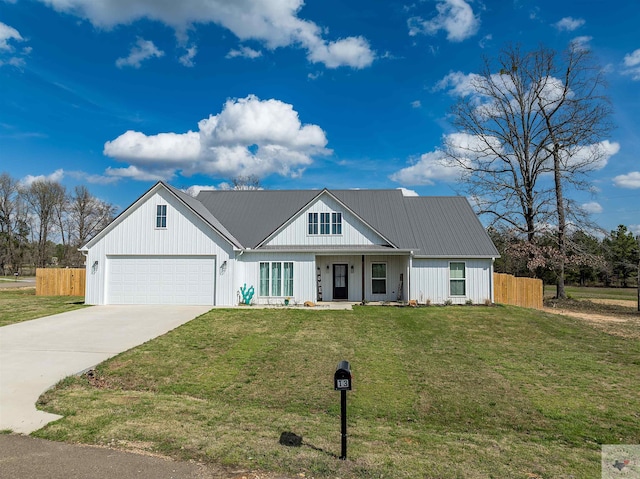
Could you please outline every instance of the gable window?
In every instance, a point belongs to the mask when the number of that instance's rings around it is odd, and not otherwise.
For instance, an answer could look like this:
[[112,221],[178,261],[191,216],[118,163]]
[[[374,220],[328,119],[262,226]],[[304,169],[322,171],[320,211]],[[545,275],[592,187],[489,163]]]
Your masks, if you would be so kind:
[[327,212],[323,213],[308,213],[308,235],[342,235],[342,213],[336,212]]
[[330,233],[330,213],[320,213],[320,234],[323,235],[329,235]]
[[317,235],[318,233],[318,213],[309,213],[308,216],[308,234],[311,235]]
[[464,262],[452,262],[449,264],[450,270],[450,296],[466,296],[466,266]]
[[386,263],[372,263],[372,294],[386,294],[386,271],[387,267]]
[[260,277],[259,280],[259,295],[265,297],[270,297],[293,296],[293,262],[261,262],[259,270]]
[[336,235],[341,235],[342,233],[342,213],[334,213],[336,212],[332,213],[332,229],[331,234]]
[[167,222],[167,205],[157,205],[156,224],[156,228],[166,228]]

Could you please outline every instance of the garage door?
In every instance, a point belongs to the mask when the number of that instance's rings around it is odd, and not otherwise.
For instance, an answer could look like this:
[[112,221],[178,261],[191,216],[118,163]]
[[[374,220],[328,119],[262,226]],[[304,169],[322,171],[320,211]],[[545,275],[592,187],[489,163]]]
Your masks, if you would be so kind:
[[107,256],[107,288],[106,292],[107,304],[172,304],[213,305],[215,296],[215,256]]

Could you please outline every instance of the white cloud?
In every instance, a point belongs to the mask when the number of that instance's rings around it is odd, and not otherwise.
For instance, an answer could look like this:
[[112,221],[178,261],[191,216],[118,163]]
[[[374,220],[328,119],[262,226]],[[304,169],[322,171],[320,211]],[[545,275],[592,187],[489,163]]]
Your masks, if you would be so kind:
[[268,49],[292,46],[306,48],[309,60],[322,62],[329,68],[344,66],[363,68],[370,65],[376,56],[362,37],[350,37],[332,42],[323,39],[323,29],[313,22],[299,18],[298,13],[304,4],[304,0],[279,0],[275,1],[255,0],[232,1],[228,0],[188,0],[174,1],[140,0],[39,0],[58,11],[75,15],[88,20],[95,26],[107,29],[123,24],[130,24],[143,18],[160,22],[173,28],[181,44],[186,43],[188,31],[196,25],[213,23],[228,29],[241,41],[252,40],[263,42]]
[[197,46],[193,45],[187,48],[185,54],[180,57],[179,58],[179,62],[186,67],[193,67],[195,64],[193,60],[197,53]]
[[629,225],[628,229],[636,236],[640,235],[640,224],[633,224]]
[[138,38],[135,46],[132,47],[128,57],[118,58],[115,63],[118,68],[121,68],[125,66],[131,66],[135,68],[140,68],[142,61],[155,57],[162,57],[165,53],[156,47],[152,41],[145,40],[141,38]]
[[360,69],[367,67],[373,62],[375,56],[366,39],[360,36],[358,37],[351,37],[327,43],[323,41],[314,43],[307,56],[308,60],[314,63],[322,63],[328,68],[336,68],[343,65],[348,65],[353,68]]
[[416,100],[411,102],[411,107],[415,109],[418,109],[422,107],[421,101],[420,100]]
[[119,179],[123,178],[127,178],[142,181],[150,181],[169,180],[175,176],[173,170],[158,170],[146,171],[132,165],[126,168],[115,168],[109,167],[105,170],[106,175],[114,177]]
[[484,49],[487,44],[492,40],[492,34],[486,34],[478,43],[479,47]]
[[417,197],[419,196],[418,193],[413,190],[402,187],[398,188],[397,189],[401,190],[404,197]]
[[23,67],[25,64],[24,56],[31,54],[31,47],[25,47],[16,54],[16,48],[9,42],[21,42],[25,41],[24,39],[16,29],[0,21],[0,66],[9,65],[19,68]]
[[623,188],[632,189],[640,189],[640,172],[635,171],[627,174],[617,176],[613,179],[615,186]]
[[467,74],[458,71],[456,72],[451,72],[437,82],[433,89],[434,91],[443,90],[449,90],[448,93],[453,96],[462,96],[462,97],[476,94],[478,90],[477,85],[483,81],[483,77],[475,73]]
[[580,18],[575,19],[571,17],[565,17],[553,25],[556,28],[561,31],[573,31],[579,28],[585,24],[585,20]]
[[10,40],[14,40],[20,42],[24,40],[18,31],[14,28],[0,21],[0,50],[13,51],[15,48],[8,43]]
[[330,150],[326,149],[327,140],[324,132],[319,126],[310,124],[302,125],[292,105],[273,99],[263,101],[253,95],[242,99],[228,100],[221,112],[200,121],[198,131],[189,131],[185,133],[163,133],[148,136],[140,132],[128,131],[112,141],[105,143],[104,154],[131,164],[130,168],[109,170],[106,174],[141,178],[145,176],[171,178],[179,171],[186,175],[202,174],[214,177],[227,177],[253,175],[263,177],[274,173],[295,177],[313,161],[313,156],[329,154]]
[[241,46],[240,49],[234,49],[230,50],[226,56],[226,58],[231,58],[240,57],[244,58],[253,59],[260,57],[263,53],[246,46]]
[[447,34],[447,40],[454,42],[460,42],[476,34],[479,28],[480,22],[479,18],[475,15],[470,5],[464,0],[439,0],[436,6],[438,14],[430,20],[425,20],[420,17],[413,17],[408,20],[409,32],[409,36],[414,36],[420,33],[431,35],[436,35],[440,30],[444,30]]
[[578,50],[589,50],[590,46],[589,44],[593,37],[589,36],[578,36],[571,41],[572,46]]
[[638,81],[640,80],[640,49],[638,49],[629,54],[625,55],[624,60],[624,64],[626,68],[623,71],[624,74],[632,76],[632,79]]
[[597,202],[589,202],[581,205],[582,209],[585,211],[590,214],[598,214],[603,212],[603,209],[601,205]]
[[390,179],[401,184],[410,186],[417,185],[434,185],[436,181],[456,181],[460,176],[460,169],[447,165],[443,151],[435,150],[435,151],[426,153],[420,156],[419,160],[410,166],[406,167],[391,175]]
[[37,181],[44,181],[57,182],[61,181],[64,177],[64,169],[59,169],[48,175],[36,175],[38,176],[31,175],[27,175],[19,182],[23,185],[28,187],[32,184]]
[[581,165],[586,167],[590,170],[600,170],[606,166],[611,157],[619,152],[620,148],[620,144],[616,142],[611,142],[608,140],[603,140],[605,141],[590,145],[578,147],[572,152],[571,157],[568,162],[569,166],[573,166],[573,167]]
[[[180,191],[182,191],[193,197],[195,197],[202,191],[208,191],[220,189],[229,189],[227,188],[219,188],[215,186],[211,185],[207,186],[199,185],[192,185],[182,190]],[[228,185],[225,182],[224,185]]]

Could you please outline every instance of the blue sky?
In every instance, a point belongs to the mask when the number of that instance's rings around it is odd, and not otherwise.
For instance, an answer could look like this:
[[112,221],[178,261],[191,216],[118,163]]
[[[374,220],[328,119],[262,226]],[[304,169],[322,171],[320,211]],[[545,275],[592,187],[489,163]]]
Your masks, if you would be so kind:
[[530,50],[541,43],[561,51],[573,40],[589,46],[606,71],[616,127],[607,143],[609,155],[606,165],[591,176],[596,196],[579,193],[571,195],[593,213],[593,219],[608,231],[623,223],[640,233],[640,37],[637,33],[640,2],[587,0],[543,1],[416,0],[407,2],[314,0],[188,0],[0,0],[0,170],[26,183],[40,176],[59,180],[69,188],[84,183],[97,196],[124,208],[160,178],[182,189],[193,185],[220,187],[231,177],[256,173],[270,189],[339,188],[408,188],[422,195],[452,195],[460,190],[450,173],[430,162],[446,134],[454,132],[446,117],[455,97],[452,88],[480,69],[483,56],[493,57],[509,41]]

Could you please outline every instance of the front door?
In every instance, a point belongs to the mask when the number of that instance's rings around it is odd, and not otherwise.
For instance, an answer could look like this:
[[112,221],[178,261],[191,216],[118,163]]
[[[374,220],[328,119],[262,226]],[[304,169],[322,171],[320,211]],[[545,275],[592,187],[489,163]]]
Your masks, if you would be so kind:
[[344,300],[348,299],[348,274],[347,276],[348,264],[333,264],[333,300]]

